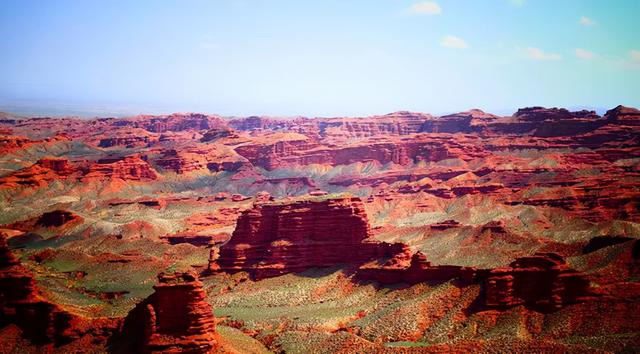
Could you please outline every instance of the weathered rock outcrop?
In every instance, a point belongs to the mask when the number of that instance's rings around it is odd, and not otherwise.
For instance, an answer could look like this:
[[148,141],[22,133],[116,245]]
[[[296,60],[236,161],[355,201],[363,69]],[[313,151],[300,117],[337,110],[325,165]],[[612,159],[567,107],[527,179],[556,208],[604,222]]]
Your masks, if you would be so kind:
[[47,185],[51,182],[57,180],[63,180],[71,178],[77,178],[81,172],[75,167],[65,158],[48,157],[39,160],[34,164],[26,168],[21,169],[10,174],[4,177],[0,178],[0,188],[36,187],[42,187]]
[[412,162],[420,162],[439,161],[452,158],[469,159],[487,155],[473,138],[462,138],[454,142],[447,134],[441,135],[417,135],[407,138],[403,137],[394,139],[375,137],[347,144],[335,145],[322,145],[314,142],[304,137],[282,141],[260,141],[238,147],[236,151],[257,166],[270,170],[280,167],[300,166],[311,164],[346,165],[354,163],[376,161],[381,164],[392,163],[402,165],[406,165]]
[[198,171],[209,171],[213,172],[226,171],[237,171],[242,168],[251,168],[251,164],[246,159],[239,155],[234,151],[222,145],[214,145],[203,147],[193,147],[178,149],[173,149],[165,150],[160,158],[155,159],[154,163],[163,169],[173,171],[178,174],[183,174]]
[[158,116],[148,115],[143,115],[130,118],[114,120],[110,123],[114,126],[126,126],[145,129],[150,132],[161,133],[169,131],[204,130],[216,129],[217,128],[223,129],[227,127],[226,123],[218,116],[208,115],[197,113],[173,113],[175,114]]
[[280,131],[294,131],[309,137],[333,139],[350,138],[361,138],[387,135],[407,135],[417,133],[424,122],[434,117],[428,114],[402,111],[381,115],[354,118],[350,117],[324,118],[313,118],[279,119],[253,116],[231,120],[229,125],[235,129],[245,131],[265,130]]
[[82,220],[81,217],[69,211],[65,210],[56,210],[52,211],[43,213],[36,221],[34,225],[44,227],[59,227],[71,222],[76,222]]
[[110,133],[108,137],[99,137],[96,145],[102,148],[119,147],[131,148],[140,147],[145,147],[159,140],[158,137],[151,134],[146,130],[139,128],[123,128]]
[[384,115],[359,118],[331,118],[317,119],[318,132],[320,136],[327,138],[361,138],[377,136],[409,135],[420,131],[421,127],[426,120],[434,118],[428,114],[400,111]]
[[49,344],[60,345],[78,338],[79,334],[73,328],[73,324],[76,320],[75,316],[63,310],[58,306],[42,298],[39,293],[33,276],[28,270],[24,268],[8,248],[6,234],[0,233],[0,324],[15,323],[22,331],[22,335],[36,344]]
[[383,243],[370,239],[370,230],[363,204],[359,198],[337,198],[339,199],[299,201],[287,204],[274,203],[258,204],[240,215],[232,239],[221,247],[219,258],[210,260],[209,271],[239,272],[244,270],[257,278],[270,277],[292,272],[299,272],[309,268],[333,266],[346,263],[357,264],[374,259],[391,256],[402,250],[402,244]]
[[38,216],[4,225],[2,227],[9,229],[25,231],[26,232],[33,231],[34,229],[45,228],[66,228],[71,227],[80,223],[84,220],[82,217],[70,211],[61,209],[56,209],[42,214]]
[[164,353],[212,353],[217,348],[219,343],[215,329],[215,319],[210,305],[206,301],[206,295],[198,278],[195,273],[183,273],[165,274],[161,273],[158,277],[159,281],[154,287],[155,292],[131,310],[125,320],[122,331],[122,343],[121,352]]
[[264,117],[254,116],[248,116],[250,117],[238,118],[234,119],[229,122],[229,126],[236,130],[247,131],[261,130],[265,129],[272,130],[288,130],[297,123],[293,120],[281,120],[268,118]]
[[494,115],[489,114],[477,109],[474,109],[469,111],[428,119],[422,124],[419,130],[420,132],[429,133],[475,133],[483,131],[487,125],[500,118]]
[[396,255],[381,266],[376,263],[371,263],[361,266],[358,270],[357,275],[358,279],[373,280],[383,284],[392,284],[401,283],[414,284],[422,282],[440,282],[452,279],[458,279],[466,283],[476,281],[479,274],[484,275],[487,271],[478,269],[471,267],[466,267],[450,265],[433,265],[428,261],[426,256],[421,252],[416,252],[413,256],[406,245],[404,250]]
[[627,107],[620,105],[606,112],[604,118],[613,123],[619,125],[636,126],[640,126],[640,110],[635,108]]
[[577,271],[570,269],[562,257],[554,253],[538,253],[533,256],[518,258],[507,267],[497,268],[490,271],[485,282],[485,305],[489,308],[503,309],[514,306],[523,305],[542,311],[551,311],[556,310],[566,305],[581,302],[591,298],[596,295],[590,287],[590,283],[586,276]]
[[83,181],[102,180],[120,179],[128,181],[150,181],[158,179],[158,174],[149,163],[137,156],[128,156],[123,158],[108,158],[99,160],[91,165],[87,174],[83,177]]

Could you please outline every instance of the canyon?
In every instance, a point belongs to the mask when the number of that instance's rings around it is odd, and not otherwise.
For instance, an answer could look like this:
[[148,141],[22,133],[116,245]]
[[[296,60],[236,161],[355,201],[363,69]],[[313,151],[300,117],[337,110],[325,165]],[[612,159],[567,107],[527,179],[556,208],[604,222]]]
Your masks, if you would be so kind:
[[228,117],[194,112],[117,118],[21,117],[4,114],[0,122],[0,330],[3,346],[15,352],[73,352],[84,349],[99,352],[308,352],[316,348],[331,351],[405,352],[472,351],[498,346],[508,352],[628,352],[640,347],[637,308],[640,297],[640,139],[640,110],[619,105],[601,115],[589,110],[573,111],[561,108],[525,107],[505,117],[475,109],[440,116],[406,111],[366,117]]

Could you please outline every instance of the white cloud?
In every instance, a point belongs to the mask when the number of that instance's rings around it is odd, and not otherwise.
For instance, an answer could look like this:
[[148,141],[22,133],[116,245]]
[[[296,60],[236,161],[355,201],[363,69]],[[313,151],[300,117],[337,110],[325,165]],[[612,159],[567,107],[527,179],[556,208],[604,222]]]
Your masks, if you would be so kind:
[[579,23],[585,26],[592,26],[596,25],[596,22],[590,18],[585,16],[582,16],[579,21]]
[[441,41],[441,45],[448,48],[463,49],[468,48],[468,44],[462,39],[458,37],[452,35],[448,35],[444,37],[443,37]]
[[593,59],[595,55],[594,54],[593,52],[583,49],[579,48],[576,48],[575,51],[576,56],[579,58],[587,60],[592,59]]
[[640,62],[640,51],[638,50],[631,50],[629,53],[633,61]]
[[441,13],[442,11],[441,7],[439,6],[437,2],[433,1],[422,1],[414,4],[409,7],[409,12],[415,14],[437,15]]
[[217,43],[209,41],[203,41],[199,43],[199,47],[204,50],[216,50],[220,48],[220,47]]
[[558,60],[562,59],[561,55],[554,53],[548,53],[538,48],[533,47],[530,47],[526,48],[524,53],[527,57],[531,59],[544,61],[551,60]]

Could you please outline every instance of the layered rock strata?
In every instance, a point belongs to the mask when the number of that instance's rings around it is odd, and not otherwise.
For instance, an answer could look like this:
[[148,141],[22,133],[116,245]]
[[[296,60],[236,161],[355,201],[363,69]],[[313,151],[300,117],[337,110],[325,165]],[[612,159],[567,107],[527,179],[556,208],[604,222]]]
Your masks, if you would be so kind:
[[562,257],[554,253],[537,253],[533,256],[518,258],[507,267],[497,268],[490,271],[485,282],[485,305],[489,308],[503,309],[515,306],[522,305],[543,311],[549,311],[557,309],[569,304],[585,301],[591,298],[595,295],[586,276],[577,271],[570,269]]
[[257,278],[269,277],[294,272],[298,272],[315,267],[327,267],[347,263],[360,263],[381,257],[390,257],[402,250],[402,245],[378,242],[370,238],[370,229],[362,201],[358,198],[339,198],[335,199],[299,201],[287,204],[273,203],[257,204],[251,209],[244,211],[240,216],[231,239],[220,248],[219,258],[210,262],[209,271],[232,272],[247,271]]
[[122,331],[125,346],[124,351],[151,353],[212,353],[217,349],[219,343],[215,329],[215,319],[210,305],[206,301],[206,295],[198,278],[195,273],[181,273],[167,274],[161,273],[158,277],[158,282],[154,287],[155,292],[131,310],[125,320]]
[[392,284],[401,283],[414,284],[424,282],[441,282],[453,279],[458,279],[465,283],[470,283],[476,281],[478,277],[486,275],[486,270],[479,270],[473,267],[466,267],[450,265],[432,265],[424,254],[419,251],[412,255],[408,247],[406,246],[405,250],[397,254],[381,266],[374,263],[361,266],[358,270],[357,275],[359,279],[376,281],[382,284]]
[[22,330],[22,335],[36,344],[41,345],[49,344],[58,345],[64,344],[76,339],[81,335],[73,329],[73,323],[77,320],[75,316],[41,297],[38,291],[33,275],[21,265],[20,261],[15,257],[8,247],[5,233],[0,233],[0,324],[14,323]]
[[83,181],[121,179],[131,181],[150,181],[158,179],[158,174],[149,163],[137,156],[128,156],[123,158],[107,159],[99,160],[90,166],[89,171],[83,178]]

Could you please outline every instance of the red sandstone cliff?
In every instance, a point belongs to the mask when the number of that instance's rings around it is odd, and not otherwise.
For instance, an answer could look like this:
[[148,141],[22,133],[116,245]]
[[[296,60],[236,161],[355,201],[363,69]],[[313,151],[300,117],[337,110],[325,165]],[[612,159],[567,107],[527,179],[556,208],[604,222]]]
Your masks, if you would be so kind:
[[42,187],[48,185],[51,181],[60,180],[79,177],[80,172],[77,167],[74,167],[67,159],[63,158],[47,157],[39,160],[31,166],[14,172],[4,177],[0,178],[0,188],[36,187]]
[[6,235],[0,232],[0,324],[13,323],[21,329],[23,337],[38,345],[52,344],[58,346],[78,338],[83,334],[74,328],[79,319],[77,317],[45,299],[39,293],[33,275],[21,265],[9,249],[7,245]]
[[154,160],[155,164],[166,170],[170,170],[176,173],[181,174],[197,171],[207,170],[212,172],[225,171],[237,171],[243,168],[251,168],[251,164],[244,158],[231,149],[223,145],[208,145],[199,147],[190,147],[178,149],[172,149],[164,150],[162,156]]
[[57,209],[52,211],[46,212],[39,216],[19,221],[9,224],[3,225],[4,228],[25,231],[32,231],[37,228],[54,228],[69,227],[81,223],[84,219],[80,216],[70,211],[59,209]]
[[485,305],[490,308],[497,308],[501,309],[519,305],[523,305],[544,311],[551,311],[567,305],[588,300],[594,296],[589,280],[582,274],[574,270],[570,269],[562,257],[554,253],[538,253],[533,256],[518,258],[507,267],[493,269],[489,273],[485,282]]
[[222,129],[226,129],[227,125],[219,116],[196,113],[173,113],[175,114],[157,116],[147,115],[136,116],[136,117],[113,120],[110,125],[119,127],[126,126],[145,129],[150,132],[161,133],[169,131],[202,130],[209,130],[218,128]]
[[119,179],[130,181],[149,181],[158,179],[158,174],[149,163],[136,156],[128,156],[123,158],[107,159],[100,160],[90,166],[87,174],[83,176],[83,181]]
[[300,201],[287,204],[271,203],[259,204],[241,214],[231,239],[221,247],[219,259],[210,261],[209,271],[218,271],[233,272],[246,271],[258,278],[275,276],[292,272],[296,272],[315,267],[324,267],[347,263],[360,263],[378,258],[391,256],[402,249],[401,245],[376,242],[370,239],[369,223],[360,198],[340,198],[317,201]]
[[424,254],[419,251],[412,255],[407,245],[402,252],[397,254],[381,266],[374,262],[361,266],[358,270],[357,275],[358,279],[373,280],[383,284],[394,284],[401,283],[414,284],[422,282],[441,282],[453,279],[459,279],[465,283],[469,283],[477,280],[478,276],[482,276],[487,272],[484,270],[479,270],[473,267],[467,267],[448,265],[432,265]]
[[165,274],[161,273],[158,277],[158,282],[154,287],[155,292],[139,304],[130,312],[125,320],[122,331],[123,346],[118,349],[122,352],[163,353],[213,353],[218,347],[218,341],[215,329],[215,320],[211,306],[205,301],[206,295],[202,288],[202,284],[194,273],[185,273]]

